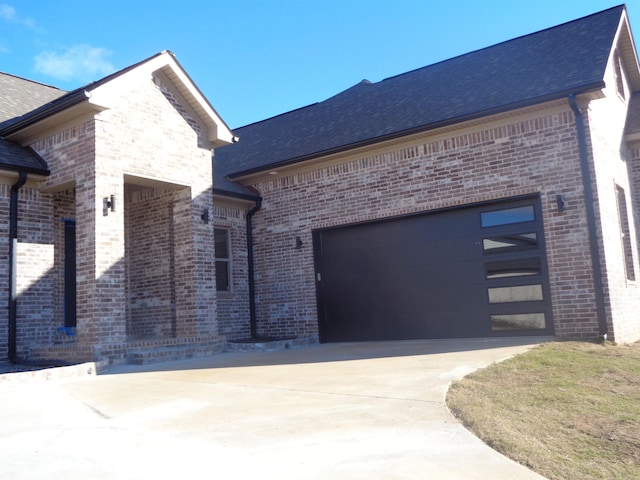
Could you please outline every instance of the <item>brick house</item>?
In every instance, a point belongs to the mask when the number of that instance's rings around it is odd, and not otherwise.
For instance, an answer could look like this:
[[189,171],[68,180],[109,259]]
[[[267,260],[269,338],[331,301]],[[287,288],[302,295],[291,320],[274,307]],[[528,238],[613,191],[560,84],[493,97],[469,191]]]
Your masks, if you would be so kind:
[[[216,225],[231,235],[232,251],[244,269],[245,226],[239,221],[251,207],[254,300],[251,326],[260,336],[319,336],[320,341],[340,341],[543,334],[571,337],[607,336],[623,343],[640,339],[640,290],[638,264],[638,219],[640,148],[640,76],[638,60],[624,5],[378,82],[364,81],[324,101],[234,130],[240,141],[217,150],[214,157],[214,194],[219,198]],[[219,312],[238,312],[246,329],[245,270],[232,273],[232,282],[218,298]],[[260,196],[260,203],[232,206],[232,198],[249,199],[237,184]]]
[[215,307],[214,236],[211,219],[213,205],[211,149],[232,142],[232,133],[171,54],[164,52],[80,89],[68,93],[5,74],[0,76],[0,90],[13,101],[2,101],[0,180],[1,289],[10,293],[1,300],[0,322],[7,333],[0,336],[0,354],[5,357],[73,360],[105,357],[120,362],[140,350],[179,348],[184,355],[218,350],[220,346]]
[[66,92],[0,73],[0,283],[8,295],[0,315],[0,356],[78,360],[105,357],[115,362],[203,354],[221,350],[225,341],[269,337],[327,341],[349,341],[513,335],[604,336],[624,343],[640,339],[640,299],[637,208],[640,191],[640,67],[625,8],[621,6],[375,83],[364,81],[325,101],[230,131],[170,53],[162,53],[79,90]]

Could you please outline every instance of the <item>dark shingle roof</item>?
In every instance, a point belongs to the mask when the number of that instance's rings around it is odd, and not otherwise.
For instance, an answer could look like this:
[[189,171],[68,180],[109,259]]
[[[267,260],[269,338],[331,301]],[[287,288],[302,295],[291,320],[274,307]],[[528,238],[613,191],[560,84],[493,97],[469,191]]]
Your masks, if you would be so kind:
[[0,138],[0,169],[15,171],[23,171],[27,173],[31,173],[45,175],[49,175],[49,170],[45,161],[36,153],[32,149],[23,147],[17,144]]
[[[61,91],[60,95],[54,96],[48,101],[40,103],[24,111],[20,114],[5,118],[0,115],[0,135],[8,135],[28,125],[32,124],[49,116],[86,100],[92,90],[133,69],[145,62],[163,54],[163,51],[149,58],[107,76],[99,80],[78,88],[69,92]],[[27,88],[25,92],[17,91],[8,91],[7,94],[13,94],[18,96],[27,97],[31,94]],[[3,91],[0,95],[0,99],[4,99],[5,94]],[[28,80],[20,79],[25,82],[29,82]]]
[[22,115],[66,94],[63,90],[4,73],[0,72],[0,123]]
[[215,169],[217,176],[227,175],[233,178],[401,136],[538,103],[602,88],[605,69],[624,6],[618,6],[593,15],[457,57],[375,83],[364,81],[325,101],[234,130],[240,142],[216,150]]
[[249,199],[249,200],[258,198],[258,196],[252,191],[237,183],[231,181],[226,177],[225,173],[220,170],[214,155],[214,176],[213,183],[214,193],[240,198]]

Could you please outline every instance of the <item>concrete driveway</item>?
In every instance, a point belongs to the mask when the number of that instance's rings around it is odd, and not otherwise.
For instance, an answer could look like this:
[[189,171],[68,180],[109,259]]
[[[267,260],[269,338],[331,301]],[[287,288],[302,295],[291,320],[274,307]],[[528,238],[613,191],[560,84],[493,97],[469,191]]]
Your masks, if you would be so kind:
[[108,374],[46,381],[4,382],[0,385],[0,478],[23,479],[180,479],[203,478],[249,479],[539,479],[543,478],[500,455],[475,438],[450,415],[443,401],[449,382],[472,371],[524,351],[544,339],[520,338],[329,344],[275,352],[223,354],[208,358],[138,367],[128,366],[111,367]]

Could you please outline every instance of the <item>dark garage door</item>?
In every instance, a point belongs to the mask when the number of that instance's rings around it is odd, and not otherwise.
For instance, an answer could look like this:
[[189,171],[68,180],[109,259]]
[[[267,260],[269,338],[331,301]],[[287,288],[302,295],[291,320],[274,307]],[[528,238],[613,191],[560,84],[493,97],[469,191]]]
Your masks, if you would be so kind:
[[487,336],[513,334],[549,334],[552,324],[539,197],[457,209],[314,232],[318,303],[321,340],[327,342]]

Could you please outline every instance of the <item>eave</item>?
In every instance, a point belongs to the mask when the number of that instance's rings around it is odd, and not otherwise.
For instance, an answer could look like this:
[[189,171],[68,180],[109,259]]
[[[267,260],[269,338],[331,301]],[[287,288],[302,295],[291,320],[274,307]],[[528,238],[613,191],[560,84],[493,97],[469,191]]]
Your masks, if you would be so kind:
[[49,170],[44,170],[35,168],[25,167],[18,167],[1,163],[0,164],[0,176],[9,177],[13,178],[18,176],[21,171],[26,173],[30,175],[31,179],[38,181],[46,180],[50,173]]
[[119,89],[130,77],[150,75],[159,70],[164,74],[205,126],[211,148],[219,147],[234,142],[234,135],[177,61],[171,52],[165,51],[90,84],[85,87],[71,92],[16,119],[6,122],[4,127],[0,126],[0,136],[19,143],[25,144],[41,136],[46,132],[79,118],[94,115],[109,108],[114,97],[121,93]]
[[46,105],[29,113],[10,125],[5,129],[0,130],[0,135],[7,139],[23,145],[28,144],[54,130],[81,117],[92,116],[108,108],[92,102],[90,92],[82,91],[65,102],[55,103]]
[[234,173],[227,175],[230,180],[249,184],[258,178],[262,178],[270,172],[277,172],[281,169],[288,169],[296,165],[346,153],[355,150],[361,149],[404,138],[462,124],[481,121],[489,117],[495,117],[519,110],[533,107],[555,101],[567,99],[570,94],[586,96],[590,99],[594,99],[603,97],[602,89],[606,86],[603,80],[591,84],[509,104],[486,110],[474,112],[465,115],[436,122],[344,145],[276,162],[266,165]]
[[237,202],[245,204],[254,204],[261,198],[256,195],[245,194],[233,192],[213,188],[214,203],[216,199],[231,200]]

